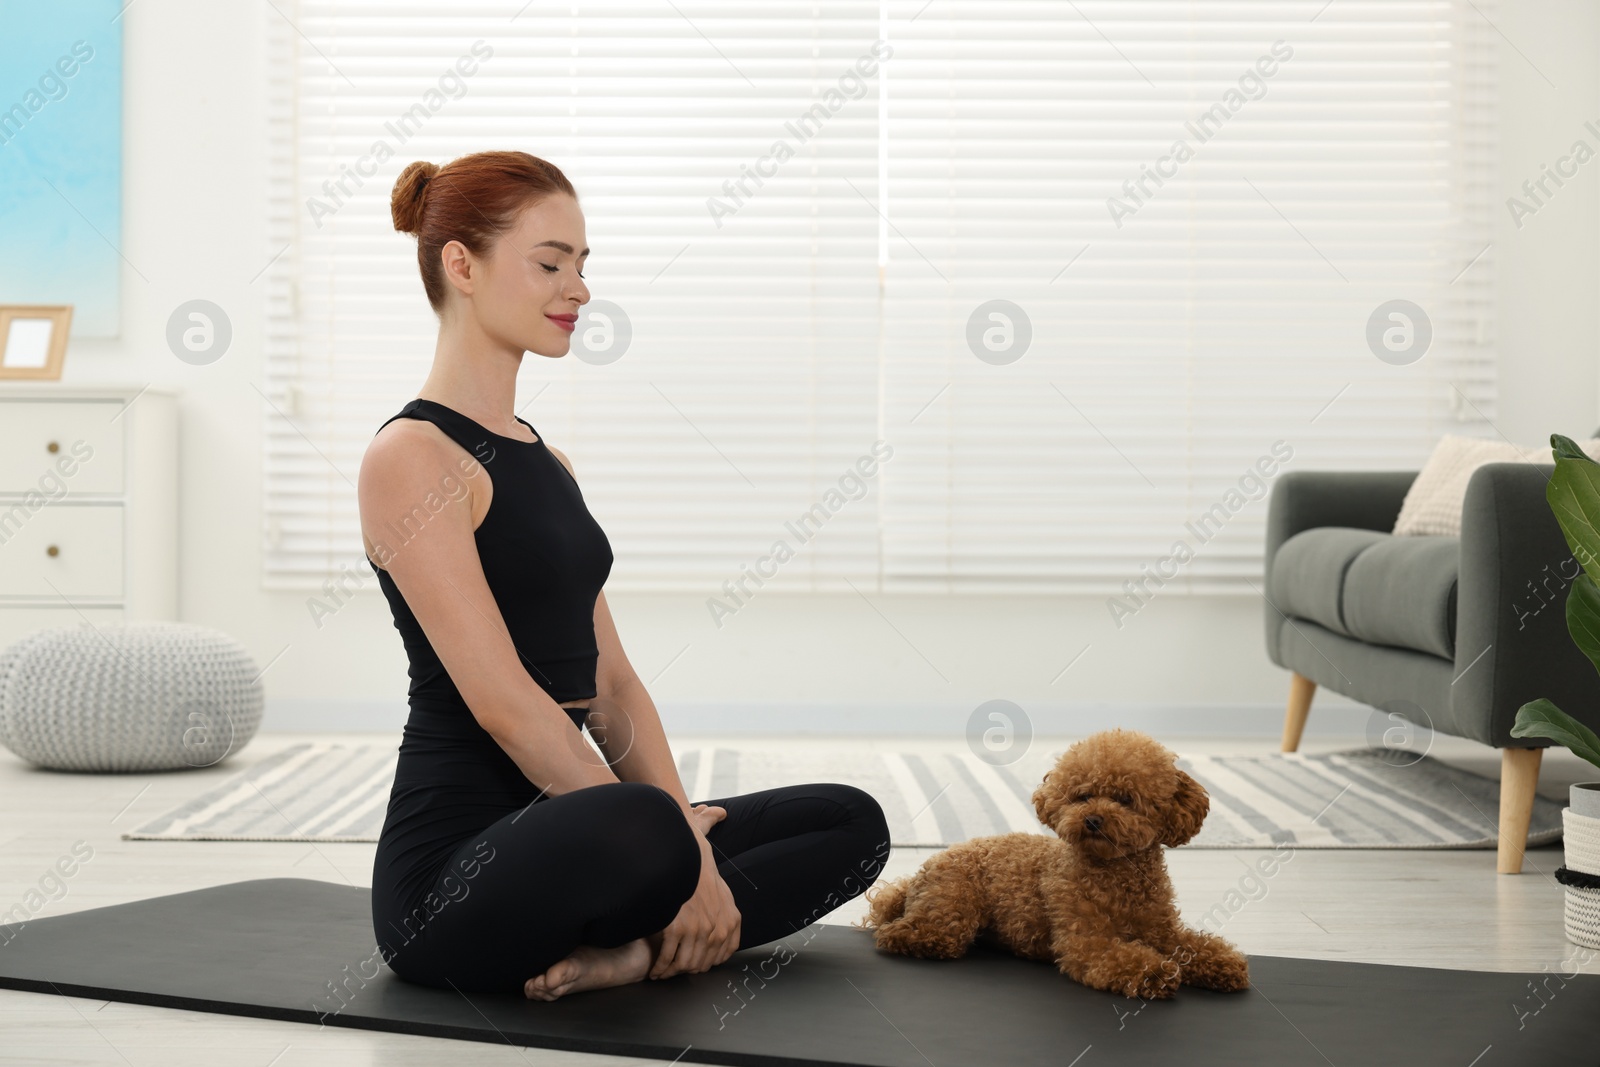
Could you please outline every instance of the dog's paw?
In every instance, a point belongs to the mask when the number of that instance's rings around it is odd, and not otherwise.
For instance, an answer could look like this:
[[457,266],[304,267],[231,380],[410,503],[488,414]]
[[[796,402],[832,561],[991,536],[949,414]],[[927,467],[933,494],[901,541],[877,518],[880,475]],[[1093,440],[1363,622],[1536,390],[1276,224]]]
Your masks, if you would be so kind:
[[895,919],[877,926],[872,930],[875,946],[881,950],[906,955],[912,955],[913,933],[911,925],[903,919]]
[[875,944],[878,949],[898,954],[928,959],[953,959],[964,955],[968,945],[951,937],[947,931],[918,925],[908,918],[902,917],[879,926],[873,931]]
[[1196,986],[1226,992],[1239,992],[1249,988],[1248,959],[1243,953],[1231,951],[1205,961],[1203,966],[1191,966],[1185,969],[1184,982]]
[[1119,991],[1126,997],[1147,1000],[1173,998],[1182,981],[1180,971],[1168,961],[1162,961],[1140,975],[1130,978]]

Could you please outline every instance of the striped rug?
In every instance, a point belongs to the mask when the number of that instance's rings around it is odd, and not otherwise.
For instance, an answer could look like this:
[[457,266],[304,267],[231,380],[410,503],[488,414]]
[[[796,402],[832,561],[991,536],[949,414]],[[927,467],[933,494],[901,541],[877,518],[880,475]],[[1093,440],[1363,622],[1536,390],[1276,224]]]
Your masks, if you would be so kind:
[[[1396,760],[1381,750],[1356,750],[1326,755],[1184,756],[1179,763],[1208,789],[1211,813],[1189,848],[1266,848],[1282,842],[1309,848],[1493,848],[1499,783],[1429,758]],[[1037,751],[1009,766],[994,766],[963,750],[884,751],[824,749],[793,745],[783,749],[719,745],[676,749],[678,772],[693,803],[803,782],[841,782],[859,786],[877,799],[885,811],[894,847],[942,847],[974,837],[1017,831],[1045,834],[1031,805],[1031,794],[1061,751]],[[376,841],[382,827],[397,757],[395,746],[303,742],[274,753],[176,808],[121,836],[131,840]],[[1536,800],[1528,844],[1537,845],[1560,839],[1561,806],[1541,797]]]

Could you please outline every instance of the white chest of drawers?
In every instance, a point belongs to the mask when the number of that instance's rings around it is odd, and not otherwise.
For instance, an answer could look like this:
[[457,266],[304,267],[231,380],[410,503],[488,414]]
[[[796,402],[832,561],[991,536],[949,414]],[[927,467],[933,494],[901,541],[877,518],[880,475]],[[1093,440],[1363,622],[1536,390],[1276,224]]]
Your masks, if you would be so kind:
[[178,501],[177,494],[177,392],[139,385],[80,386],[25,381],[0,383],[0,649],[32,630],[50,626],[177,618]]

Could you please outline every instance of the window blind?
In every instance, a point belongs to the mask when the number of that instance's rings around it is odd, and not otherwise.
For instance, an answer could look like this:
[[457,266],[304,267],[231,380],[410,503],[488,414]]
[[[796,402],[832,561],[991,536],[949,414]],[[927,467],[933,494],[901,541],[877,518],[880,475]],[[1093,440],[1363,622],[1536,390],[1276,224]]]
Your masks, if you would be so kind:
[[1144,2],[580,3],[561,7],[275,0],[264,12],[270,58],[272,264],[267,273],[265,585],[313,589],[342,567],[364,568],[354,485],[371,434],[421,387],[438,329],[417,277],[413,239],[391,230],[388,194],[405,163],[509,146],[552,159],[578,186],[593,251],[586,272],[594,298],[579,332],[615,342],[604,356],[523,357],[519,412],[573,461],[588,504],[614,544],[613,588],[703,593],[713,616],[736,610],[761,587],[802,591],[1094,593],[1127,600],[1131,588],[1250,593],[1258,587],[1268,482],[1288,469],[1417,467],[1442,433],[1494,433],[1493,275],[1494,7],[1468,1],[1191,4]]

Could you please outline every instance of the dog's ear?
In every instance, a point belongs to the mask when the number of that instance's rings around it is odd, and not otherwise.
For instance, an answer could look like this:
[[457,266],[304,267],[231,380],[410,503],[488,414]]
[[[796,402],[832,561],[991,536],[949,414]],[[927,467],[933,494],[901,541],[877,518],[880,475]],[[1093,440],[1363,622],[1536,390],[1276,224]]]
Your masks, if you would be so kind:
[[1031,797],[1037,816],[1043,825],[1054,828],[1056,815],[1061,805],[1062,795],[1058,785],[1058,776],[1053,772],[1046,775],[1040,786],[1036,788]]
[[1209,810],[1209,796],[1201,785],[1191,776],[1180,769],[1177,773],[1178,785],[1166,809],[1166,824],[1162,839],[1163,844],[1173,847],[1179,846],[1191,840],[1199,830]]

